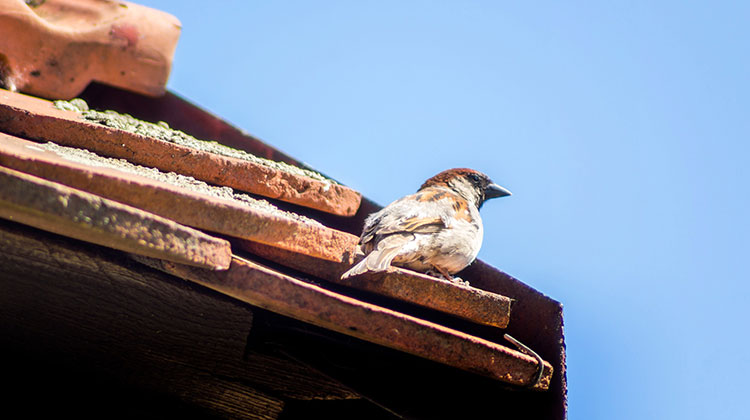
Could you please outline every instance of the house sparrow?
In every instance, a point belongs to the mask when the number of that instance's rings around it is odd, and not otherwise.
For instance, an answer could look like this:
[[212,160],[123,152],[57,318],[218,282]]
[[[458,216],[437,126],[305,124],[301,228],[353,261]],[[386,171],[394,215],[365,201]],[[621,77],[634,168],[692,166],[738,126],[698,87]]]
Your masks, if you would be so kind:
[[371,271],[386,271],[392,264],[435,276],[440,275],[447,280],[454,281],[452,276],[473,262],[479,251],[483,237],[483,228],[479,210],[486,199],[512,195],[508,190],[492,182],[488,176],[475,170],[459,168],[444,171],[427,180],[416,193],[395,201],[379,211],[368,216],[365,222],[359,245],[364,258],[342,275],[342,279]]

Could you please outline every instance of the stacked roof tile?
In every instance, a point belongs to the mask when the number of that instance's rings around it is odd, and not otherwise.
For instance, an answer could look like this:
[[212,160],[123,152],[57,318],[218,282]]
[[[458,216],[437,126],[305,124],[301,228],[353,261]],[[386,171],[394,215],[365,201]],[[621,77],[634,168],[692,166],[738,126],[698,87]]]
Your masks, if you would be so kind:
[[[562,386],[561,318],[558,304],[534,292],[534,298],[547,301],[557,319],[552,323],[533,325],[512,333],[545,355],[536,343],[557,335],[557,342],[545,344],[556,351],[540,367],[538,357],[501,339],[503,330],[513,325],[517,306],[527,299],[514,293],[457,284],[402,269],[341,280],[340,275],[355,261],[356,221],[376,208],[356,192],[306,168],[294,167],[294,163],[272,163],[239,150],[199,140],[161,123],[162,136],[149,131],[133,129],[133,124],[148,124],[110,111],[106,114],[131,122],[128,128],[92,118],[80,101],[77,109],[62,109],[67,105],[0,90],[0,217],[47,231],[126,252],[138,261],[171,275],[200,284],[257,307],[322,328],[516,386],[545,390]],[[493,282],[492,276],[506,282],[509,278],[484,265],[480,279],[475,279],[470,270],[461,276],[472,284]],[[177,144],[166,137],[174,133],[202,145]],[[360,203],[371,208],[361,212]]]

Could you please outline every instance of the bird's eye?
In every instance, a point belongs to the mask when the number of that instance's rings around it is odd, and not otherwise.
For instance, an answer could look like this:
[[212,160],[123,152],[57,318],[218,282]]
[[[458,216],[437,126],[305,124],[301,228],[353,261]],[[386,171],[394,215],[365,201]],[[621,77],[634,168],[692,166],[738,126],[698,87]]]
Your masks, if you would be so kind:
[[470,174],[469,177],[473,182],[478,183],[480,182],[480,177],[476,174]]

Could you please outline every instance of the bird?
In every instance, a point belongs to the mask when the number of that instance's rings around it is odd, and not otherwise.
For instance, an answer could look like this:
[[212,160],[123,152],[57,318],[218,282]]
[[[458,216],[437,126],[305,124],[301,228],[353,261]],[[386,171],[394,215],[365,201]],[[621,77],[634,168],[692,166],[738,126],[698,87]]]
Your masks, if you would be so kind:
[[494,182],[484,173],[469,168],[453,168],[441,172],[425,181],[416,193],[403,197],[367,217],[359,241],[359,255],[365,256],[341,276],[342,280],[368,272],[389,271],[393,265],[409,269],[453,282],[464,283],[461,279],[452,277],[474,261],[480,249],[483,238],[483,226],[479,211],[486,200],[512,195],[510,191]]

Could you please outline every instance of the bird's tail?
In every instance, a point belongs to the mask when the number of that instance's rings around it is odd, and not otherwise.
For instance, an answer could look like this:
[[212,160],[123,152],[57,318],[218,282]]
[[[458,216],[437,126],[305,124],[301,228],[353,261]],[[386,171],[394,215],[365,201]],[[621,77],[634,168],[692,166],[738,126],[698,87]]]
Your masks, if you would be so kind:
[[359,275],[369,271],[376,272],[386,271],[390,267],[391,263],[400,249],[400,247],[391,247],[380,250],[375,250],[369,254],[342,275],[341,278],[345,279],[349,277]]
[[359,275],[367,271],[367,257],[361,260],[347,271],[341,275],[341,279],[345,279],[349,277]]
[[391,265],[394,259],[408,242],[414,238],[413,234],[408,233],[404,234],[393,234],[381,239],[377,244],[376,248],[369,253],[363,259],[342,275],[342,280],[352,276],[362,274],[369,271],[378,272],[386,271]]

